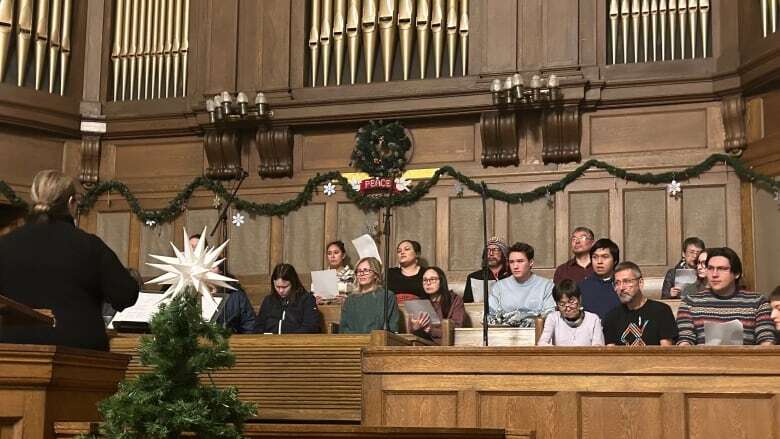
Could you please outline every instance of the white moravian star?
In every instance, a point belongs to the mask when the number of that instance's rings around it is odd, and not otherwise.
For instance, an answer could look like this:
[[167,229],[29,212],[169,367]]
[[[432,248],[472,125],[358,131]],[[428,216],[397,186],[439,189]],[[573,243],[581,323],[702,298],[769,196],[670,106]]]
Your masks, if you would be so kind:
[[[235,290],[228,282],[237,280],[218,273],[217,269],[224,259],[218,259],[230,240],[226,241],[217,248],[205,246],[206,239],[199,239],[195,249],[190,245],[189,236],[185,227],[184,232],[184,248],[183,253],[171,242],[176,257],[153,255],[148,255],[164,263],[147,263],[147,265],[163,270],[165,273],[145,283],[170,285],[161,300],[183,293],[191,285],[199,294],[215,303],[212,292],[217,286]],[[206,236],[207,228],[205,226],[201,237]]]

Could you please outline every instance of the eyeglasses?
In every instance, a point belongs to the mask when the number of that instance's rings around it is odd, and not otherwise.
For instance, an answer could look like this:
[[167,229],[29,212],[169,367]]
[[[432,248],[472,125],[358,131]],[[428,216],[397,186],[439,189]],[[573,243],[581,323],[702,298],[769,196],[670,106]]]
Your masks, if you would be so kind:
[[558,308],[563,308],[567,306],[574,307],[578,305],[579,301],[579,299],[575,297],[573,297],[568,299],[568,301],[562,301],[557,303]]
[[356,274],[359,275],[367,275],[372,273],[374,272],[370,269],[359,269],[361,270],[356,270]]
[[440,278],[438,277],[433,277],[431,278],[423,278],[422,281],[424,284],[428,284],[435,283],[440,281]]
[[729,272],[731,271],[731,267],[729,267],[707,266],[707,271],[712,273],[721,272],[726,273],[724,272]]
[[630,286],[637,282],[637,281],[642,278],[640,277],[637,278],[621,280],[615,280],[614,284],[617,288],[623,285],[628,286]]
[[584,236],[572,236],[571,239],[571,241],[577,243],[584,242],[592,240],[590,237]]
[[497,254],[501,253],[501,250],[498,248],[492,248],[488,247],[487,252],[490,254]]
[[697,266],[706,266],[706,260],[700,260],[698,261],[697,262]]

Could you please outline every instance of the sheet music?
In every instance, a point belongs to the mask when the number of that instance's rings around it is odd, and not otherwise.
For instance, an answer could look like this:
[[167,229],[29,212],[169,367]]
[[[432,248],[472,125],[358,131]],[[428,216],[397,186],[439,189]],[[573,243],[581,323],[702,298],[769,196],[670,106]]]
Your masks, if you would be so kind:
[[696,270],[692,269],[675,269],[675,287],[683,290],[689,285],[695,284],[697,280],[697,274]]
[[[482,280],[470,278],[470,282],[473,298],[475,303],[483,303],[484,301],[483,294],[484,290],[484,281]],[[492,292],[493,287],[496,282],[495,280],[488,280],[488,293]]]
[[[137,300],[134,305],[116,313],[107,327],[112,330],[115,322],[149,322],[154,315],[158,311],[160,304],[170,302],[171,298],[161,301],[162,293],[152,293],[140,292]],[[210,321],[217,309],[219,304],[224,299],[214,295],[214,301],[204,298],[201,299],[203,321]]]
[[407,315],[415,319],[423,312],[429,313],[431,324],[436,325],[441,324],[441,320],[429,300],[407,300],[403,302]]
[[338,282],[337,271],[333,269],[328,270],[314,271],[311,272],[312,284],[311,289],[313,293],[325,299],[334,298],[338,296]]
[[743,345],[743,326],[740,320],[733,320],[724,323],[704,322],[705,342],[706,345]]
[[367,257],[374,257],[381,262],[382,262],[376,243],[372,237],[367,233],[352,240],[352,244],[353,244],[358,254],[360,259]]

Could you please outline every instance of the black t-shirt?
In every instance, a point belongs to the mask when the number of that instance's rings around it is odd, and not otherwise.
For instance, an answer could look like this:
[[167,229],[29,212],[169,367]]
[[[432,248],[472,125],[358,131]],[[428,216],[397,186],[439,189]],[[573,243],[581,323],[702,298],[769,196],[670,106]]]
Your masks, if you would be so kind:
[[393,267],[388,270],[388,289],[396,294],[412,294],[418,297],[425,299],[428,297],[423,288],[422,277],[423,279],[423,274],[426,269],[421,267],[417,274],[413,276],[406,276],[402,274],[400,267]]
[[624,305],[617,306],[607,313],[602,323],[603,325],[605,344],[626,345],[635,346],[660,345],[660,339],[670,339],[673,343],[677,335],[675,319],[670,307],[664,303],[648,299],[642,307],[636,310],[630,310]]

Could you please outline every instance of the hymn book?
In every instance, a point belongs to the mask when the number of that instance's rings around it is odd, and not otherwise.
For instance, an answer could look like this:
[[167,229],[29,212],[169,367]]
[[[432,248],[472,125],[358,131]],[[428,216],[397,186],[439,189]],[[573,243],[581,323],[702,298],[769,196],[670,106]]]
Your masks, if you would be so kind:
[[[167,298],[161,301],[162,293],[155,293],[139,292],[138,299],[134,305],[116,313],[107,327],[112,330],[116,326],[126,326],[123,324],[129,324],[128,326],[138,327],[148,323],[157,312],[161,304],[170,302],[171,298]],[[205,299],[201,298],[202,314],[204,321],[211,321],[215,315],[220,303],[224,298],[214,295],[212,300]]]

